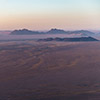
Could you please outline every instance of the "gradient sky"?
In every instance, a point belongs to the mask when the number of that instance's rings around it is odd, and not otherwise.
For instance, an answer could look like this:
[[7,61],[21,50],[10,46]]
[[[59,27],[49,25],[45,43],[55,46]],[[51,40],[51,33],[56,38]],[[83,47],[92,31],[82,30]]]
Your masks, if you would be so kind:
[[51,28],[59,28],[67,30],[84,29],[91,29],[93,30],[100,29],[100,0],[0,0],[0,29],[3,30],[10,30],[15,29],[26,28],[34,30],[47,30]]

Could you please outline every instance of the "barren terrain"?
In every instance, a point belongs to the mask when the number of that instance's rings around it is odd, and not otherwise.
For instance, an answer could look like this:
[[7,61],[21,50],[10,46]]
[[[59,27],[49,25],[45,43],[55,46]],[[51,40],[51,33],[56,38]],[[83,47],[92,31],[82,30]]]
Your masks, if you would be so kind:
[[80,42],[74,43],[68,42],[46,42],[26,41],[20,42],[22,41],[18,42],[5,42],[0,43],[0,100],[100,100],[100,42]]

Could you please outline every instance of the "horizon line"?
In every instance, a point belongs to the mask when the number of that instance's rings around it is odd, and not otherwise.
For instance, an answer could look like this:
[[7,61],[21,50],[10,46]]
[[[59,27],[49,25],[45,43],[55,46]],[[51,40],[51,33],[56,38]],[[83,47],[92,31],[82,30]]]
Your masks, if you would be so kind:
[[69,31],[73,30],[71,31],[78,30],[89,30],[96,31],[100,31],[100,29],[69,29],[57,28],[43,29],[45,30],[39,29],[34,29],[22,28],[17,28],[19,29],[15,28],[17,29],[0,29],[0,31],[8,31],[21,30],[25,29],[33,31],[47,31],[53,29],[57,29],[62,30]]

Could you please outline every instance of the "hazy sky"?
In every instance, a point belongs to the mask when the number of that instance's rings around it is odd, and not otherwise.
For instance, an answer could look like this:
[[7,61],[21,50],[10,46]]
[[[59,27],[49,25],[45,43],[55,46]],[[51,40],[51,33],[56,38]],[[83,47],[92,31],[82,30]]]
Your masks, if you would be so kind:
[[100,29],[100,0],[0,0],[0,29],[3,30],[7,29],[8,30],[13,29],[26,28],[34,30],[46,30],[52,28],[59,28],[67,30],[76,29]]

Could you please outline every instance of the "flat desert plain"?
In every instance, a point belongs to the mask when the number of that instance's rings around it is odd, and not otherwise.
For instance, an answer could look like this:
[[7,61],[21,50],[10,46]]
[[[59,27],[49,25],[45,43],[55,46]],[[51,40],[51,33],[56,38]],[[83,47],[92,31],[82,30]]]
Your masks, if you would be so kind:
[[42,42],[30,41],[16,42],[12,41],[14,42],[1,42],[0,45],[0,100],[100,100],[100,42],[75,42],[77,43],[71,42]]

